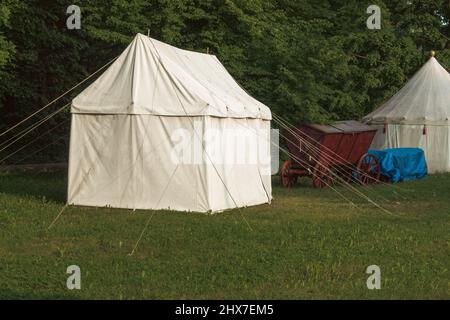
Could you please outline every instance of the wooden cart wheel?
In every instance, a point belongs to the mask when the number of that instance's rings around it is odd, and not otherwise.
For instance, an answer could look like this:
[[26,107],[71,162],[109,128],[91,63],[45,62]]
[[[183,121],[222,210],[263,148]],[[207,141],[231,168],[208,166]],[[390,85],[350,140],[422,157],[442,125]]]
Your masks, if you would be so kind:
[[294,186],[296,184],[297,180],[297,175],[293,175],[289,172],[292,166],[292,161],[290,160],[286,160],[288,161],[285,161],[281,169],[280,173],[280,177],[282,186],[286,188],[290,188]]
[[318,188],[326,188],[332,184],[333,183],[333,179],[332,175],[331,170],[330,168],[322,164],[318,163],[315,167],[312,175],[313,181],[313,187]]
[[361,157],[358,163],[357,170],[357,175],[359,183],[363,185],[372,184],[379,182],[381,174],[381,167],[380,163],[378,159],[375,155],[371,154],[366,154]]

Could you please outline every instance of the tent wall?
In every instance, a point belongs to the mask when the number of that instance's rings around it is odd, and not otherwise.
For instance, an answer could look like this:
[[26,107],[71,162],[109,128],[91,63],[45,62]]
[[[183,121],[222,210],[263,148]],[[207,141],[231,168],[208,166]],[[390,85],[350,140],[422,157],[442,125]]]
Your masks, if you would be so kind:
[[[193,141],[205,140],[205,129],[215,129],[219,137],[228,129],[255,134],[254,128],[259,128],[269,136],[270,128],[270,121],[258,119],[239,119],[206,117],[172,117],[148,115],[104,115],[72,114],[69,168],[68,203],[76,205],[138,209],[165,209],[202,212],[223,210],[236,207],[235,200],[239,207],[267,203],[271,200],[270,174],[266,176],[261,163],[266,163],[268,159],[258,159],[257,164],[231,164],[226,161],[221,162],[217,160],[236,153],[234,140],[223,148],[214,148],[208,154],[214,162],[214,167],[199,142],[200,153],[187,155],[184,149],[180,147],[182,140],[191,137]],[[256,147],[261,148],[271,147],[258,142]]]
[[207,165],[207,178],[210,209],[215,212],[235,207],[235,201],[240,208],[270,202],[272,198],[270,160],[270,121],[255,119],[244,119],[205,117],[205,132],[213,132],[212,136],[207,134],[206,139],[210,141],[215,140],[220,143],[212,143],[213,148],[207,148],[207,154],[215,166]]
[[429,173],[446,172],[450,172],[450,126],[440,126],[426,125],[426,134],[424,134],[424,125],[415,125],[389,124],[386,128],[386,132],[384,132],[384,125],[377,125],[378,131],[372,144],[371,149],[381,150],[389,148],[398,148],[403,147],[420,148],[424,150],[427,161]]

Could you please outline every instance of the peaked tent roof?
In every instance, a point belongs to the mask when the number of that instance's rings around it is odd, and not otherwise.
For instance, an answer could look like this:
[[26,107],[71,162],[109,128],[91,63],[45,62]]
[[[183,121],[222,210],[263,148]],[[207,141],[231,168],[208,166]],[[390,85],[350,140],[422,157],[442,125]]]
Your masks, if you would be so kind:
[[225,68],[215,56],[179,49],[143,35],[138,34],[129,46],[107,70],[92,84],[74,99],[72,103],[71,113],[111,114],[146,114],[170,116],[196,116],[207,115],[221,117],[271,119],[271,113],[269,108],[246,93],[232,77]]
[[442,125],[450,125],[450,75],[439,63],[433,56],[413,77],[400,91],[381,107],[368,115],[363,120],[369,123],[427,124]]

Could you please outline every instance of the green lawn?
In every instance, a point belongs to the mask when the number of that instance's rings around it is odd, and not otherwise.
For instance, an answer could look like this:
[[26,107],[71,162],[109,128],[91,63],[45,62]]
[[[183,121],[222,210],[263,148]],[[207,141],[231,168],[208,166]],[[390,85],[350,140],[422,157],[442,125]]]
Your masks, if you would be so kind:
[[[274,200],[272,204],[213,215],[156,212],[135,256],[128,256],[151,212],[93,208],[69,207],[50,231],[46,229],[65,203],[66,181],[62,173],[0,173],[0,298],[127,299],[389,299],[450,299],[450,175],[436,175],[421,181],[400,184],[396,187],[383,185],[361,189],[393,213],[389,214],[359,200],[356,208],[345,202],[333,190],[313,190],[308,180],[292,190],[281,189],[274,181]],[[69,291],[66,287],[66,268],[73,264],[80,266],[82,274],[82,290]],[[382,290],[368,290],[366,286],[366,267],[374,264],[380,266],[382,274]],[[247,219],[253,230],[249,230],[241,215]]]

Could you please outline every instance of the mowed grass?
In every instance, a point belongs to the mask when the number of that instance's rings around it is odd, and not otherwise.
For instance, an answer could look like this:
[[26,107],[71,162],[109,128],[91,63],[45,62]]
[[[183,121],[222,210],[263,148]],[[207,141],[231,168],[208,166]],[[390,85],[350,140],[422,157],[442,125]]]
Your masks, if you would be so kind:
[[[156,212],[135,254],[128,256],[152,211],[134,211],[103,208],[69,207],[50,231],[46,229],[66,202],[66,179],[63,173],[0,173],[0,299],[293,299],[450,299],[450,175],[435,175],[424,180],[400,184],[396,187],[383,185],[372,188],[358,188],[391,212],[386,213],[350,194],[342,188],[337,189],[358,203],[356,209],[332,190],[318,190],[311,188],[308,179],[292,190],[281,189],[274,181],[274,200],[272,204],[211,215],[168,212]],[[366,269],[370,264],[381,267],[381,290],[368,290]],[[81,290],[68,290],[66,268],[74,264],[81,267]],[[244,217],[251,226],[251,231],[244,221]]]

